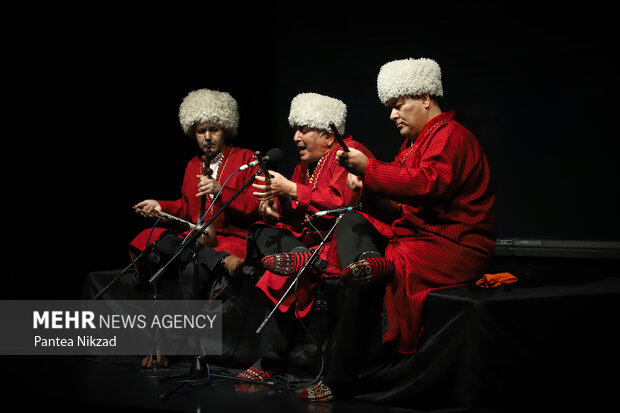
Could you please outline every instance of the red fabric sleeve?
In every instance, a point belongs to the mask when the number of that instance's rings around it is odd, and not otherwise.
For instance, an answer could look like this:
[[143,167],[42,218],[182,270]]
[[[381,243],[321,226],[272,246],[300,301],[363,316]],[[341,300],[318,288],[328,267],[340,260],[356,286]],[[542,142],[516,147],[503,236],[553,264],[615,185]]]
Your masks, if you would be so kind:
[[423,153],[417,164],[412,167],[404,167],[397,162],[388,163],[369,158],[364,179],[364,186],[367,190],[400,203],[415,205],[432,205],[442,202],[454,192],[453,181],[456,171],[460,172],[466,150],[463,146],[459,135],[448,133],[436,134],[428,147]]
[[195,222],[196,217],[192,216],[193,209],[189,204],[199,204],[198,200],[189,199],[196,196],[198,181],[196,177],[200,162],[197,158],[193,158],[187,163],[181,188],[181,198],[176,200],[158,200],[159,204],[161,205],[162,211],[183,219],[190,221]]

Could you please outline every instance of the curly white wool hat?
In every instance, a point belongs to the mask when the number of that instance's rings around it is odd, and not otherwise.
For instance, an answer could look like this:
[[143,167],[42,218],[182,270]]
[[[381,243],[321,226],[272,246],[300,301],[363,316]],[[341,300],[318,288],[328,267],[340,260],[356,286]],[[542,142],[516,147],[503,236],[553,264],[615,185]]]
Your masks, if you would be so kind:
[[233,129],[235,135],[239,122],[239,115],[237,102],[229,93],[206,89],[199,89],[190,92],[183,100],[179,109],[179,120],[184,132],[189,135],[192,127],[196,122],[207,123],[212,123],[218,125],[224,129]]
[[299,126],[303,126],[330,131],[329,123],[333,122],[340,134],[344,134],[346,121],[347,107],[345,103],[337,99],[315,93],[301,93],[292,99],[288,120],[291,127]]
[[390,99],[396,99],[402,96],[418,96],[425,93],[439,97],[443,96],[443,90],[441,78],[441,70],[439,65],[436,61],[426,58],[421,58],[417,59],[409,58],[410,59],[397,60],[384,64],[381,68],[377,80],[377,89],[380,100],[385,106]]

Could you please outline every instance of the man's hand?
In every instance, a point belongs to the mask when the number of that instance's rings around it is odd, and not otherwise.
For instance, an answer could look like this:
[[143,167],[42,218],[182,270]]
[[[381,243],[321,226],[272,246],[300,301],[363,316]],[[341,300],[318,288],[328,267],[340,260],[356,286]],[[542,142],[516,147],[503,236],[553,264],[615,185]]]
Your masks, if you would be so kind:
[[347,176],[347,184],[350,189],[354,191],[360,193],[363,188],[363,182],[360,177],[357,176],[353,174],[349,173]]
[[156,218],[160,215],[156,212],[162,211],[160,204],[155,200],[151,199],[147,199],[142,201],[139,203],[133,206],[133,208],[136,212],[138,214],[145,217],[152,218]]
[[216,195],[221,189],[221,184],[216,180],[210,177],[203,175],[195,175],[199,180],[198,187],[198,191],[196,195],[198,197],[208,194]]
[[272,198],[268,200],[264,200],[259,202],[258,211],[264,221],[270,221],[279,220],[281,215],[278,210],[278,204],[275,198]]
[[341,150],[336,151],[336,157],[338,164],[348,171],[348,172],[357,176],[363,179],[367,164],[368,160],[368,157],[360,151],[353,148],[349,148],[349,153]]
[[[289,196],[292,198],[297,198],[297,185],[280,174],[270,170],[268,172],[271,176],[269,184],[261,185],[255,183],[251,185],[260,192],[253,192],[253,195],[257,196],[259,201],[269,200],[275,197],[282,196]],[[265,183],[266,180],[264,176],[256,175],[255,180]]]

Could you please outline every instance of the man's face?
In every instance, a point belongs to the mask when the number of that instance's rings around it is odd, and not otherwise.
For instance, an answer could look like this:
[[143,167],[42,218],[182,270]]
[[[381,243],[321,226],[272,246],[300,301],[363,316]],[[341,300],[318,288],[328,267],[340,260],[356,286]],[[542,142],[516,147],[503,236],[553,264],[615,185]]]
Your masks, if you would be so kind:
[[301,161],[316,162],[329,151],[329,146],[325,135],[320,135],[315,129],[303,126],[301,127],[297,127],[294,136],[293,140],[299,151],[300,159]]
[[402,97],[400,98],[388,103],[392,110],[390,114],[390,119],[395,122],[396,126],[399,130],[401,135],[406,138],[413,139],[417,137],[427,122],[427,112],[424,108],[423,98]]
[[199,147],[202,152],[207,153],[211,156],[215,156],[223,150],[225,146],[225,135],[224,130],[217,125],[204,123],[197,123],[195,126],[195,138]]

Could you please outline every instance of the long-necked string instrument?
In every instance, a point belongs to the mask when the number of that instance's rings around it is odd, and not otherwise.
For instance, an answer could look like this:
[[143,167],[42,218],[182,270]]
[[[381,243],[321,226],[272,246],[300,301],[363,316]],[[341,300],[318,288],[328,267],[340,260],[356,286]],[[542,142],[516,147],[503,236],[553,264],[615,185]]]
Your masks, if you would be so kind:
[[[214,145],[210,139],[205,140],[203,145],[208,149],[202,156],[203,162],[203,175],[212,179],[213,171],[210,167],[211,160],[216,156],[210,153],[209,147]],[[202,245],[213,247],[217,245],[216,230],[213,224],[210,224],[202,233],[198,240]],[[207,198],[207,193],[200,198],[199,223],[205,214]]]
[[265,183],[268,185],[272,184],[271,183],[271,176],[268,172],[265,162],[262,156],[260,151],[255,151],[255,154],[261,170],[265,177]]
[[[153,213],[157,215],[163,219],[173,224],[179,224],[184,229],[181,231],[192,230],[197,230],[201,226],[173,215],[167,213],[162,211],[153,210]],[[136,209],[138,208],[133,208]]]
[[[262,156],[260,151],[254,151],[261,170],[265,177],[265,184],[270,186],[271,182],[271,176],[269,173],[264,160]],[[291,202],[291,198],[288,196],[281,196],[283,195],[277,197],[279,201],[281,207],[284,214],[290,213],[292,207]]]
[[349,152],[349,148],[348,147],[345,143],[343,138],[340,134],[333,122],[330,122],[329,125],[332,131],[337,142],[342,148],[344,152]]

